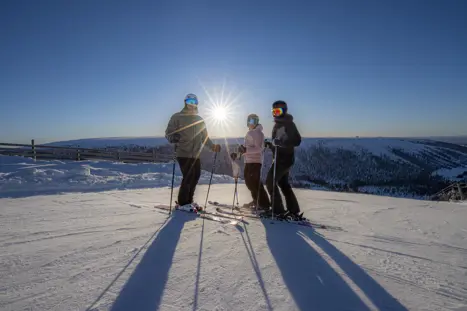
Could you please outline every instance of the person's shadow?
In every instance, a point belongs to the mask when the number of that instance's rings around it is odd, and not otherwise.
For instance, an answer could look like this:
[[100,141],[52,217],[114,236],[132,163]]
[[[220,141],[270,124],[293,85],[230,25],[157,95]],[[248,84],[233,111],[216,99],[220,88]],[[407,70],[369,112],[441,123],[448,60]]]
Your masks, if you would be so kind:
[[168,278],[174,255],[181,233],[186,222],[196,219],[197,215],[193,214],[179,212],[174,214],[160,231],[148,249],[128,280],[119,293],[110,310],[115,311],[126,310],[153,311],[158,309],[162,300],[163,294]]
[[304,234],[308,237],[332,259],[340,268],[355,284],[365,295],[372,304],[379,310],[404,311],[408,310],[403,304],[394,297],[381,285],[374,279],[362,268],[343,253],[336,247],[321,235],[317,234],[310,230],[304,230]]
[[408,310],[395,299],[383,288],[357,265],[318,234],[311,229],[292,224],[280,223],[271,223],[269,219],[263,221],[266,232],[267,242],[285,283],[296,305],[299,310],[370,310],[369,306],[364,302],[342,277],[319,253],[315,248],[306,241],[303,234],[326,252],[365,294],[374,305],[380,310]]

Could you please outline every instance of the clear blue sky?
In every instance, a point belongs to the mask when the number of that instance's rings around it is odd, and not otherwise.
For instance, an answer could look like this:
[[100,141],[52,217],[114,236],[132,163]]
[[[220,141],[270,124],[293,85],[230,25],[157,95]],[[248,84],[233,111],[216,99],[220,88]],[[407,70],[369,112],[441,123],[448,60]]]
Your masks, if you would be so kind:
[[182,108],[184,95],[192,91],[199,96],[202,116],[207,117],[206,107],[210,104],[203,87],[215,98],[220,99],[221,89],[237,98],[229,127],[224,131],[210,122],[208,128],[213,136],[242,136],[245,132],[246,114],[259,113],[268,135],[272,126],[270,108],[273,100],[282,99],[289,103],[289,109],[304,136],[410,136],[467,134],[467,0],[320,1],[306,0],[170,1],[63,0],[49,1],[1,0],[0,7],[0,141],[26,142],[33,138],[43,142],[87,137],[152,136],[163,135],[169,116]]

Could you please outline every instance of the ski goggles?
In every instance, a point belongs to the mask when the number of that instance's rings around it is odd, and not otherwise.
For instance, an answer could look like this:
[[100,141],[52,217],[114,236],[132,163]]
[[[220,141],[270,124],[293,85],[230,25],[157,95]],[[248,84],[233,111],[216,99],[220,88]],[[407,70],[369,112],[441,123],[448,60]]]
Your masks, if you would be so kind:
[[249,118],[247,121],[247,125],[257,125],[258,123],[258,119],[256,118]]
[[199,105],[198,104],[198,99],[196,98],[191,97],[186,99],[185,100],[185,104],[195,106]]
[[272,113],[273,117],[278,117],[283,115],[284,113],[284,112],[283,108],[272,108]]

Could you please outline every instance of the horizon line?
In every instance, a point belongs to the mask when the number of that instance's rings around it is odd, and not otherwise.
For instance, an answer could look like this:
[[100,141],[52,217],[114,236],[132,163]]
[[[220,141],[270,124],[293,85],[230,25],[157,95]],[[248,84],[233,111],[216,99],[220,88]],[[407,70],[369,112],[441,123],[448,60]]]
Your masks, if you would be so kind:
[[[318,138],[325,139],[344,139],[373,138],[451,138],[455,137],[458,138],[467,138],[467,134],[460,134],[458,135],[441,135],[407,136],[384,136],[380,135],[376,136],[354,135],[350,136],[302,136],[302,138],[307,139],[314,139]],[[89,137],[85,138],[65,139],[56,140],[45,142],[47,143],[51,143],[71,141],[84,140],[90,140],[121,139],[152,139],[165,139],[165,136],[109,136],[107,137]],[[210,136],[211,139],[240,139],[245,137],[243,136],[230,136],[226,137],[218,136]]]

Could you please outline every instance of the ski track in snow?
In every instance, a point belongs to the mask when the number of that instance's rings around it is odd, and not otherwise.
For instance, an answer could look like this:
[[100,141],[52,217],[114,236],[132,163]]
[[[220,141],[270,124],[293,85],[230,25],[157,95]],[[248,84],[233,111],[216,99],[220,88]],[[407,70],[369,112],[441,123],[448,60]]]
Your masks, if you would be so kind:
[[[463,204],[433,202],[324,191],[296,190],[302,208],[313,221],[342,227],[344,231],[314,230],[295,225],[248,219],[248,224],[233,225],[198,219],[187,213],[176,213],[169,219],[165,213],[152,207],[156,204],[168,204],[171,189],[154,189],[113,191],[94,193],[75,193],[0,200],[1,225],[0,230],[0,310],[87,310],[91,311],[152,310],[467,310],[467,210]],[[232,185],[213,184],[210,191],[210,200],[229,203],[233,189]],[[199,203],[204,203],[208,186],[198,186],[195,198]],[[240,202],[249,202],[249,193],[244,185],[239,185]],[[208,210],[214,211],[216,207],[208,206]]]

